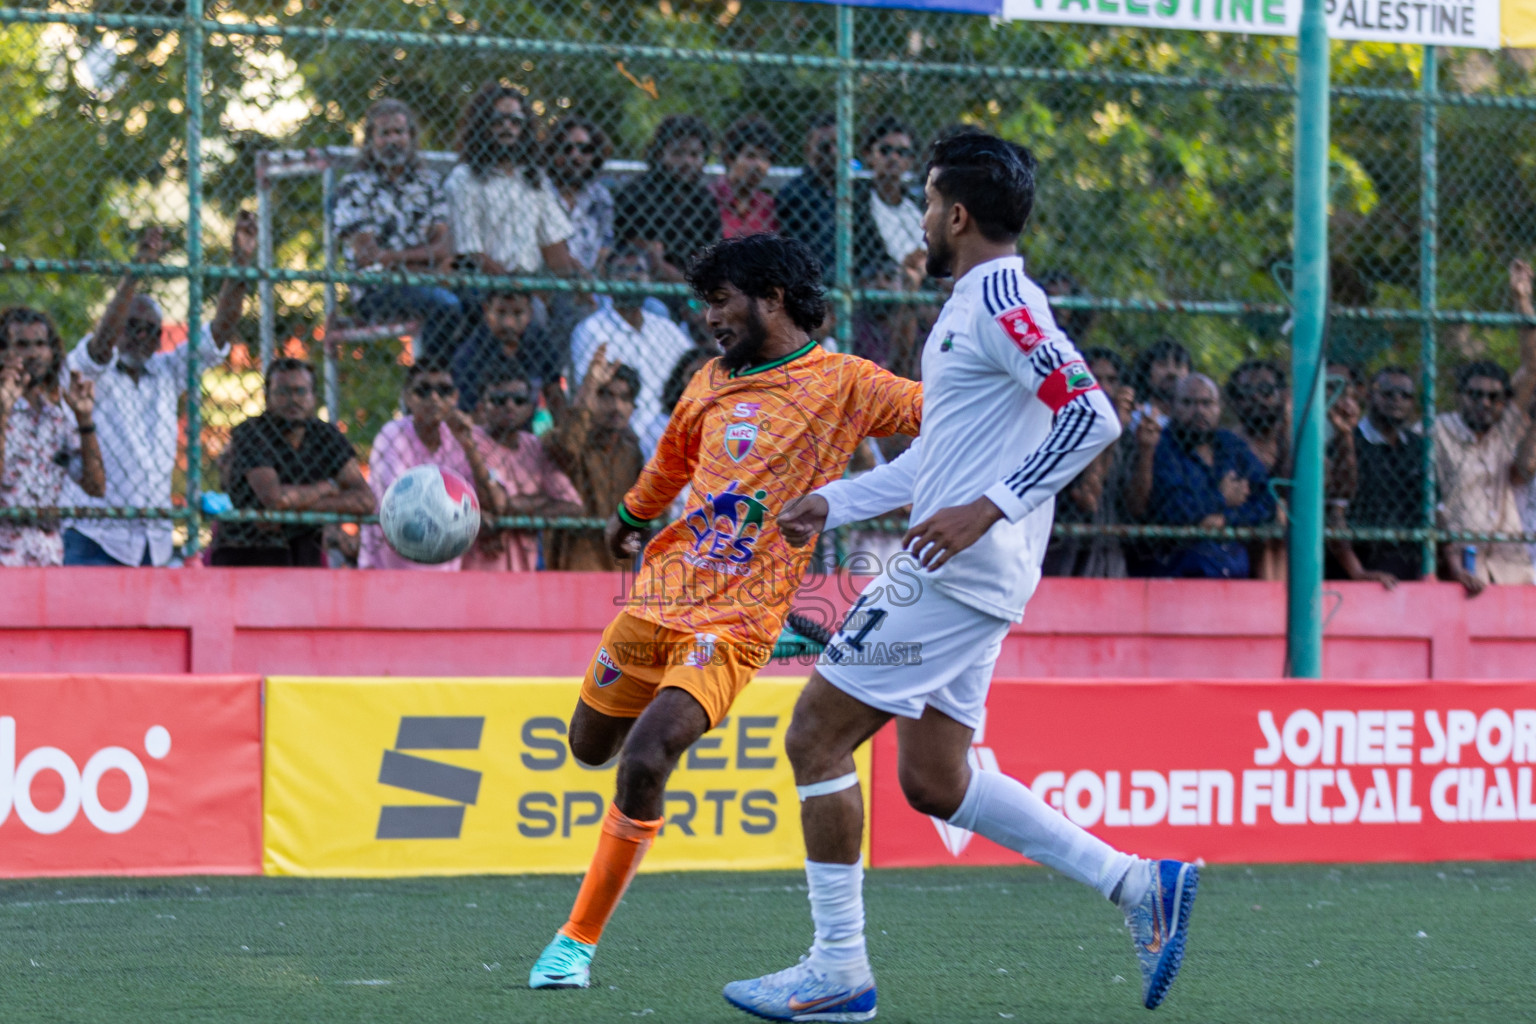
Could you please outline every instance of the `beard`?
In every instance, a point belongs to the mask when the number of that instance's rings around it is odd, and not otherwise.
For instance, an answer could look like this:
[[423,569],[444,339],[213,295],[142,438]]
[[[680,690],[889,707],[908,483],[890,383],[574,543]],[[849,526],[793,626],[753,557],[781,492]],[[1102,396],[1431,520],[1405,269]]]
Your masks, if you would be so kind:
[[409,147],[391,144],[375,149],[375,157],[380,165],[393,169],[403,167],[409,163],[413,155]]
[[728,372],[737,372],[758,362],[767,339],[767,332],[759,315],[757,299],[753,299],[749,302],[744,335],[720,357],[722,364]]
[[1238,411],[1238,417],[1246,432],[1254,436],[1263,436],[1271,433],[1281,420],[1280,409],[1270,407],[1255,407]]
[[927,276],[935,278],[946,278],[951,276],[954,259],[954,252],[947,239],[940,237],[930,240],[925,259],[925,268]]
[[1200,446],[1213,444],[1216,432],[1215,428],[1206,428],[1189,425],[1185,425],[1174,422],[1169,425],[1176,439],[1184,449],[1188,451]]
[[558,184],[568,186],[582,186],[586,184],[597,176],[598,170],[593,164],[589,163],[583,165],[560,162],[556,162],[550,166],[550,174]]

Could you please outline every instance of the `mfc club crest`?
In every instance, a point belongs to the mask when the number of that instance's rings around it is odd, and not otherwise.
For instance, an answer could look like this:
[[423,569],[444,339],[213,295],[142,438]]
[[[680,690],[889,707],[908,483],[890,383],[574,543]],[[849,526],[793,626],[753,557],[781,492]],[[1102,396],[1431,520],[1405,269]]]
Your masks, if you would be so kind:
[[727,426],[725,433],[725,445],[726,453],[736,462],[740,463],[752,449],[758,434],[758,427],[750,423],[738,423]]
[[603,645],[598,651],[594,668],[594,681],[598,687],[606,687],[617,681],[622,676],[622,671]]

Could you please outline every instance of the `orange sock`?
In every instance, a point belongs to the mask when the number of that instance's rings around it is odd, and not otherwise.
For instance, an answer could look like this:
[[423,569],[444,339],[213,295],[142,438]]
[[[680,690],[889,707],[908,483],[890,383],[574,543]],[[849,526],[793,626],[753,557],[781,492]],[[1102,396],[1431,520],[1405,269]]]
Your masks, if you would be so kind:
[[569,919],[560,931],[568,937],[587,944],[596,944],[639,866],[641,861],[661,827],[664,819],[641,821],[629,818],[611,803],[602,825],[598,846],[578,894]]

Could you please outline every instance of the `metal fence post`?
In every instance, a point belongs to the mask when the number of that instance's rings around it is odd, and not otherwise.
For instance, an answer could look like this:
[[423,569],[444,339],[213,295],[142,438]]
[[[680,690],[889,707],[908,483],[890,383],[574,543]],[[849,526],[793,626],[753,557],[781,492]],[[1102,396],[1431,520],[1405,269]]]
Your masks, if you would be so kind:
[[[1423,49],[1421,88],[1424,99],[1421,114],[1421,145],[1420,149],[1421,183],[1420,214],[1421,220],[1419,301],[1424,317],[1421,328],[1421,373],[1425,472],[1422,505],[1423,527],[1435,528],[1436,492],[1433,434],[1436,400],[1437,366],[1436,323],[1434,317],[1437,306],[1437,227],[1438,68],[1436,47],[1427,45]],[[1432,534],[1423,541],[1423,571],[1426,578],[1433,578],[1436,567],[1436,544]]]
[[203,64],[205,37],[202,0],[187,0],[182,42],[186,49],[186,137],[188,208],[187,223],[188,305],[187,320],[187,463],[185,493],[188,535],[182,556],[189,557],[197,554],[200,543],[201,516],[200,511],[202,446],[201,441],[201,382],[199,352],[202,330],[204,263],[202,240],[202,198],[201,147],[203,128]]
[[841,351],[848,351],[853,337],[852,326],[853,302],[851,162],[853,158],[854,116],[854,7],[840,4],[836,10],[838,66],[836,100],[836,126],[838,155],[835,200],[835,242],[836,264],[834,275],[837,307],[837,338]]
[[1328,255],[1329,47],[1323,0],[1305,0],[1299,29],[1298,90],[1295,131],[1294,220],[1295,281],[1292,373],[1301,414],[1294,428],[1295,463],[1288,550],[1287,660],[1289,676],[1316,679],[1322,672],[1321,602],[1324,519],[1324,465],[1323,334],[1328,292]]
[[[258,244],[257,265],[263,273],[274,268],[274,247],[272,198],[273,180],[267,173],[267,157],[263,154],[258,156],[256,164],[257,214],[258,222]],[[258,284],[259,310],[259,364],[263,374],[273,358],[275,347],[275,312],[273,280],[264,273]]]

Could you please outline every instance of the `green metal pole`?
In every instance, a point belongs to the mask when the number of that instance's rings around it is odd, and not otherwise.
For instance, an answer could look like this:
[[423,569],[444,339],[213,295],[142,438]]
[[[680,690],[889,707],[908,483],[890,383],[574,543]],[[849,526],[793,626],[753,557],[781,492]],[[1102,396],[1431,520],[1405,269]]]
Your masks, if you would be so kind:
[[1292,361],[1296,408],[1302,412],[1294,428],[1295,463],[1288,551],[1287,659],[1289,674],[1297,678],[1319,678],[1322,670],[1322,628],[1321,605],[1324,517],[1324,413],[1322,347],[1327,300],[1328,250],[1329,48],[1323,0],[1305,0],[1299,28],[1298,92],[1295,135],[1294,251],[1295,267]]
[[187,0],[182,45],[186,47],[186,143],[188,204],[187,227],[188,300],[187,325],[187,466],[185,486],[188,536],[183,555],[189,557],[196,554],[200,546],[201,442],[201,383],[198,356],[202,327],[203,283],[201,143],[203,130],[203,49],[205,41],[202,0]]
[[853,308],[852,299],[852,214],[851,163],[853,156],[854,118],[854,7],[840,4],[836,9],[837,23],[836,41],[839,61],[836,91],[836,122],[838,159],[835,191],[835,260],[834,281],[837,291],[837,338],[841,349],[846,352],[851,345]]
[[[1436,49],[1432,45],[1423,47],[1421,87],[1424,100],[1421,116],[1421,186],[1420,307],[1427,315],[1421,325],[1421,360],[1423,435],[1426,440],[1432,438],[1436,401],[1436,325],[1433,317],[1437,304],[1437,218],[1438,74]],[[1436,491],[1433,445],[1427,442],[1424,446],[1425,473],[1421,524],[1428,529],[1435,526]],[[1423,571],[1426,578],[1433,578],[1436,564],[1436,542],[1431,536],[1423,541]]]

